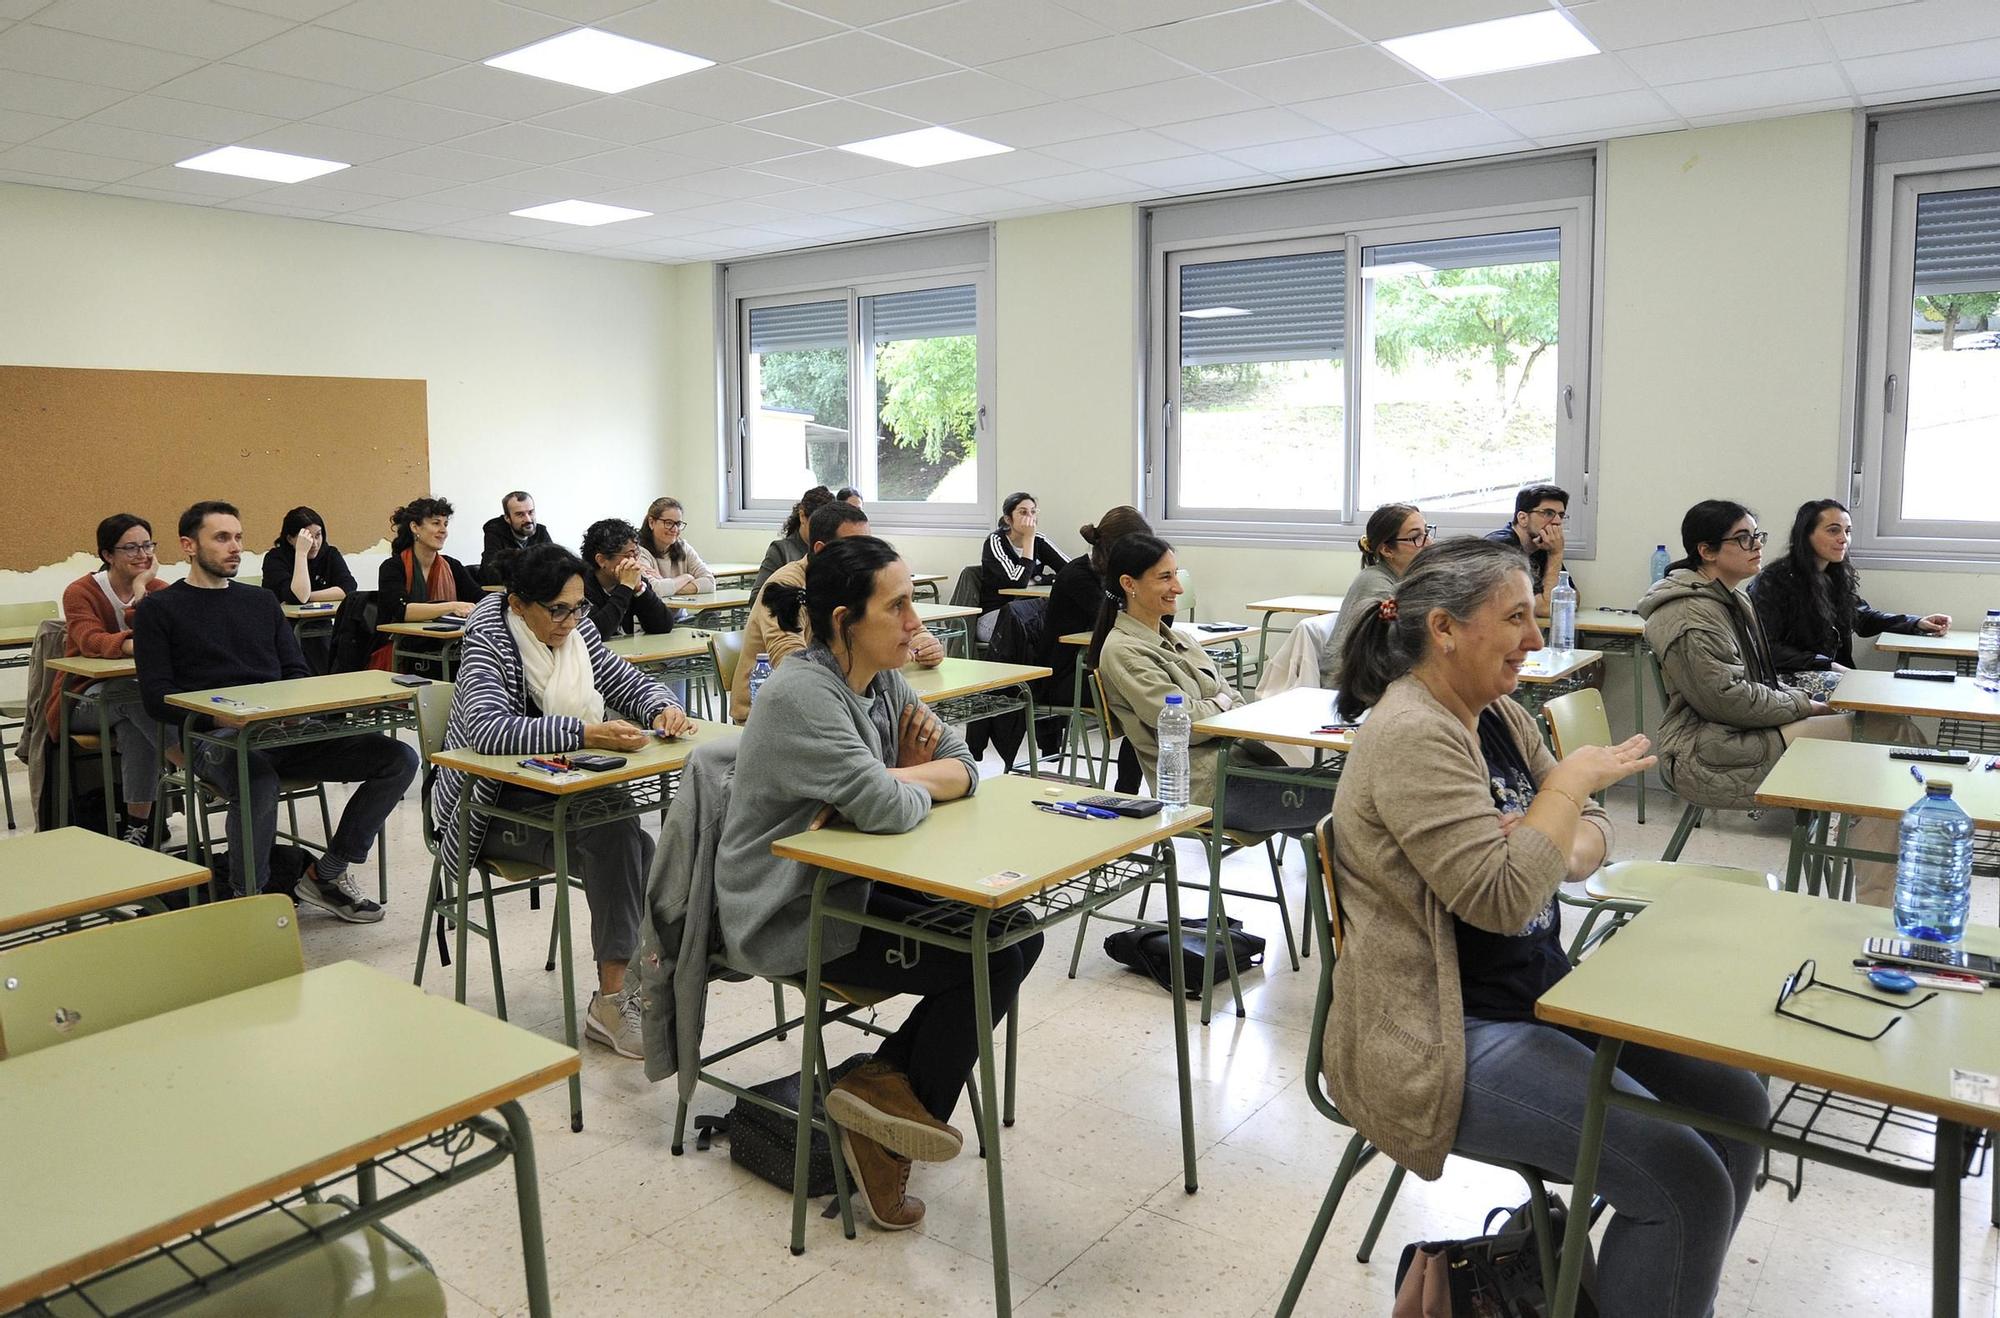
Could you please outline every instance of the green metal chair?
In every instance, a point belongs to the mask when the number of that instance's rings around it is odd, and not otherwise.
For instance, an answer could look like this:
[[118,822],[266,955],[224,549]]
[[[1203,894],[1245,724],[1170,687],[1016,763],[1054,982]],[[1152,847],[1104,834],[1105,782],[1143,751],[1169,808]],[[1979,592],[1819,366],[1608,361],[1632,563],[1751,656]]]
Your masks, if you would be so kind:
[[[11,830],[17,826],[9,776],[4,769],[9,747],[9,731],[21,731],[25,726],[27,710],[25,698],[15,699],[0,700],[0,801],[4,801],[6,827]],[[56,601],[37,601],[0,605],[0,626],[28,625],[59,617],[59,610]]]
[[719,721],[727,723],[734,722],[731,705],[735,674],[742,660],[745,634],[743,628],[731,631],[712,633],[710,637],[711,655],[720,686],[721,707]]
[[[1331,1122],[1353,1129],[1324,1085],[1324,1035],[1333,1000],[1333,972],[1345,934],[1334,867],[1333,822],[1330,814],[1315,829],[1316,848],[1308,853],[1306,890],[1311,935],[1321,951],[1318,985],[1308,1043],[1304,1083],[1313,1106]],[[1311,1228],[1277,1310],[1278,1318],[1288,1318],[1295,1308],[1344,1192],[1357,1172],[1381,1152],[1357,1131],[1352,1134]],[[1556,1276],[1554,1243],[1543,1174],[1526,1164],[1453,1153],[1458,1156],[1514,1172],[1526,1182],[1530,1214],[1545,1277]],[[1367,1262],[1406,1173],[1399,1165],[1391,1173],[1356,1255],[1358,1261]]]

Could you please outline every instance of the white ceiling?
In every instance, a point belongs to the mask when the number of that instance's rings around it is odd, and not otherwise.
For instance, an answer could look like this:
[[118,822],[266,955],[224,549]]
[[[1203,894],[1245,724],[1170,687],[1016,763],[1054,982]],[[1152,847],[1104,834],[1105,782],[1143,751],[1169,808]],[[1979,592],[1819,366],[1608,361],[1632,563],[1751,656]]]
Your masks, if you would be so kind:
[[[2000,4],[1993,0],[651,0],[0,0],[0,180],[662,262],[719,259],[861,237],[1717,123],[2000,87]],[[1374,44],[1388,37],[1551,7],[1564,8],[1605,53],[1564,63],[1438,84]],[[585,23],[715,60],[717,66],[612,97],[487,67],[479,61]],[[925,169],[909,169],[831,149],[835,144],[941,123],[1018,148],[1011,153]],[[173,168],[173,162],[230,143],[349,161],[355,167],[303,184],[283,186]],[[649,218],[587,230],[509,216],[508,211],[572,197],[653,211]]]

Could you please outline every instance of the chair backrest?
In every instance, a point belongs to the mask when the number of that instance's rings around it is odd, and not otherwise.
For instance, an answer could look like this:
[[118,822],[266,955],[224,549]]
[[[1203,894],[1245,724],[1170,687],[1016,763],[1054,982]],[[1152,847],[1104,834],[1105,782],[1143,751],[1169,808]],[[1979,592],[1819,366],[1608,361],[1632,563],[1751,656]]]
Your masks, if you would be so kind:
[[293,903],[282,894],[269,894],[109,924],[23,945],[0,953],[0,1057],[21,1055],[303,972],[304,966]]
[[1328,918],[1327,932],[1331,945],[1321,949],[1329,954],[1329,960],[1342,950],[1344,939],[1344,924],[1342,918],[1334,860],[1333,816],[1329,813],[1315,825],[1314,835],[1325,891],[1324,897]]
[[58,603],[53,600],[0,604],[0,626],[16,626],[37,623],[47,619],[55,619],[60,616]]
[[1614,744],[1601,691],[1594,688],[1584,688],[1549,700],[1543,708],[1551,733],[1553,753],[1559,758],[1582,746],[1609,746]]
[[1645,647],[1646,667],[1651,675],[1656,697],[1661,711],[1665,711],[1670,701],[1670,697],[1664,679],[1663,667],[1659,654],[1642,640],[1638,643]]
[[727,693],[734,685],[736,671],[742,659],[745,633],[739,630],[712,633],[710,637],[711,654],[724,692],[724,703],[727,708]]
[[414,689],[414,702],[418,726],[421,757],[427,765],[431,756],[443,750],[450,710],[455,694],[455,683],[450,681],[433,681],[428,684]]
[[956,607],[978,607],[981,602],[981,571],[977,564],[961,568],[949,603]]
[[1093,668],[1090,672],[1090,681],[1097,704],[1097,708],[1107,739],[1115,739],[1121,735],[1113,718],[1104,687],[1100,670]]
[[1310,1101],[1323,1115],[1342,1124],[1348,1124],[1324,1086],[1324,1036],[1333,998],[1333,975],[1342,940],[1338,914],[1338,897],[1333,865],[1333,821],[1330,813],[1315,826],[1315,840],[1324,884],[1306,883],[1309,931],[1318,953],[1317,982],[1304,1081]]

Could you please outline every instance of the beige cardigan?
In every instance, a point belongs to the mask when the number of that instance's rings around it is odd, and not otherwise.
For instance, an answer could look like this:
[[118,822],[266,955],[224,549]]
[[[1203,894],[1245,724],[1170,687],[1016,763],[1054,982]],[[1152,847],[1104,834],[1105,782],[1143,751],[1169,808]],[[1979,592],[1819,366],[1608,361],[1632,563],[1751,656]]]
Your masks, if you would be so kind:
[[[1524,825],[1503,838],[1478,739],[1413,676],[1393,682],[1358,730],[1335,795],[1335,866],[1347,935],[1335,971],[1335,995],[1324,1038],[1326,1080],[1343,1114],[1358,1131],[1395,1161],[1426,1179],[1437,1179],[1456,1136],[1465,1079],[1464,1026],[1453,917],[1483,929],[1518,932],[1543,908],[1567,876],[1567,858],[1545,834]],[[1497,701],[1537,785],[1556,767],[1530,716],[1512,699]],[[1609,819],[1593,802],[1583,815],[1611,842]]]
[[[1183,694],[1191,719],[1196,723],[1247,702],[1217,670],[1210,655],[1164,626],[1151,630],[1120,610],[1100,652],[1097,669],[1116,728],[1133,746],[1149,783],[1157,784],[1157,722],[1168,694]],[[1191,733],[1189,749],[1189,801],[1199,804],[1212,802],[1221,742],[1198,731]],[[1238,761],[1270,766],[1282,765],[1282,759],[1262,742],[1235,739],[1230,746]]]

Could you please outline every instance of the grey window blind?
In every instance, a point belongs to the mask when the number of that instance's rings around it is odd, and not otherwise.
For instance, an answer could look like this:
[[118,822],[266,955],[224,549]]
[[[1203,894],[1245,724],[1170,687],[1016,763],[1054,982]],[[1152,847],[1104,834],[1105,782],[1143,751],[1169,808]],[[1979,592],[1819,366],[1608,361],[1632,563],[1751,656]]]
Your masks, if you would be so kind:
[[[1332,360],[1342,356],[1345,331],[1345,258],[1339,250],[1181,266],[1179,330],[1183,365],[1292,360]],[[1189,317],[1186,312],[1230,310],[1248,313],[1210,318]]]
[[847,347],[847,303],[839,300],[751,308],[749,315],[749,351],[760,355],[774,352]]
[[1363,250],[1363,275],[1370,266],[1410,262],[1424,265],[1434,269],[1457,269],[1561,260],[1561,231],[1553,228],[1377,246]]
[[877,295],[863,300],[872,319],[872,340],[877,344],[903,340],[938,337],[968,336],[976,333],[976,288],[970,284]]
[[1919,194],[1915,235],[1915,293],[1919,295],[2000,290],[2000,187]]

